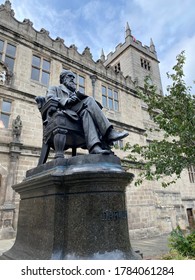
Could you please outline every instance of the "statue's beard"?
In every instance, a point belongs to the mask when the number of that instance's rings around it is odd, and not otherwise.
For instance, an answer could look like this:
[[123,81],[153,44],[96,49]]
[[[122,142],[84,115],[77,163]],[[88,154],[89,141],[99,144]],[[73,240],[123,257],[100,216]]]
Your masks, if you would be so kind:
[[65,84],[68,89],[72,91],[75,91],[76,89],[76,84],[74,82],[70,82]]

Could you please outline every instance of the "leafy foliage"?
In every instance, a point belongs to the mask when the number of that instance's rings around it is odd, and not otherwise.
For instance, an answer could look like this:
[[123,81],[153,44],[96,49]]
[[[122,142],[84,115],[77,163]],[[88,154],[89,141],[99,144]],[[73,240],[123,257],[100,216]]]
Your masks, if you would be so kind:
[[185,257],[178,252],[177,250],[173,249],[171,249],[170,252],[169,252],[166,254],[165,254],[162,256],[161,257],[162,260],[189,260],[194,258]]
[[185,235],[184,233],[179,226],[171,232],[169,240],[169,246],[170,248],[175,250],[180,254],[185,257],[195,257],[195,231],[193,231],[189,234],[187,234]]
[[153,120],[156,125],[155,129],[163,134],[162,139],[160,140],[154,140],[147,145],[142,146],[137,144],[132,146],[128,143],[124,149],[130,151],[128,158],[131,160],[139,161],[142,165],[142,169],[136,182],[137,185],[141,184],[144,179],[153,180],[163,179],[166,175],[174,177],[166,183],[164,179],[162,185],[165,187],[172,183],[174,183],[176,179],[180,177],[182,170],[195,164],[195,97],[191,93],[191,88],[185,85],[183,67],[185,63],[185,54],[183,50],[176,58],[177,62],[173,68],[174,72],[171,74],[167,73],[168,78],[172,80],[172,85],[167,87],[168,94],[164,96],[158,93],[156,86],[149,83],[149,78],[146,78],[143,91],[137,90],[140,97],[148,107],[148,111]]

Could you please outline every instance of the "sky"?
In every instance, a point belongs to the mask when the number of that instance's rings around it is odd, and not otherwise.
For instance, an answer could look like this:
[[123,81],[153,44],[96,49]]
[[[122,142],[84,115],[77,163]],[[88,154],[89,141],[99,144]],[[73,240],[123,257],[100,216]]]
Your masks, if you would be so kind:
[[[72,44],[76,45],[79,53],[82,53],[85,47],[89,47],[95,62],[100,58],[102,48],[105,55],[114,50],[117,45],[125,42],[125,30],[128,21],[133,36],[143,44],[149,46],[151,37],[155,45],[160,64],[159,64],[164,94],[166,94],[166,86],[172,83],[167,78],[167,72],[172,73],[172,68],[176,63],[176,56],[184,50],[186,58],[186,62],[184,67],[185,81],[188,86],[192,86],[192,93],[195,93],[195,86],[194,82],[195,78],[195,13],[195,0],[94,0],[11,0],[16,19],[21,22],[26,18],[33,22],[33,27],[38,31],[43,28],[49,31],[49,35],[53,39],[60,37],[64,39],[64,43],[68,47]],[[0,0],[0,4],[4,4],[4,0]]]

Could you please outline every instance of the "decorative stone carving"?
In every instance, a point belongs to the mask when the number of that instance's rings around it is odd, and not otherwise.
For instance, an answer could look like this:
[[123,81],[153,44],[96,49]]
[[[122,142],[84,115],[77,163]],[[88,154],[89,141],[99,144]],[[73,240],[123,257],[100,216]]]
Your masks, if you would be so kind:
[[49,31],[45,30],[47,29],[41,28],[40,33],[41,33],[45,34],[49,36]]
[[1,82],[4,86],[6,79],[6,71],[4,70],[2,71],[0,71],[0,84]]
[[64,39],[60,38],[61,37],[57,37],[55,40],[56,42],[60,42],[60,43],[64,44]]
[[132,86],[134,87],[134,83],[131,76],[127,75],[125,78],[127,86],[131,87],[129,86],[133,87]]
[[33,26],[33,24],[30,20],[25,18],[23,21],[23,23],[24,23],[30,26]]
[[72,49],[76,50],[76,52],[78,48],[77,47],[75,44],[71,44],[69,48]]
[[13,10],[12,8],[11,10],[11,2],[8,0],[6,0],[5,3],[5,4],[0,5],[0,9],[4,9],[8,12],[10,12],[13,17],[15,14]]
[[19,115],[18,115],[14,121],[13,119],[12,127],[12,131],[13,137],[16,142],[20,142],[20,138],[22,127],[22,122]]
[[9,85],[11,82],[12,76],[13,78],[13,73],[10,71],[9,70],[5,63],[2,61],[0,61],[0,85]]
[[93,60],[92,57],[92,53],[91,55],[90,48],[88,47],[86,47],[83,52],[82,55],[83,55],[92,60]]

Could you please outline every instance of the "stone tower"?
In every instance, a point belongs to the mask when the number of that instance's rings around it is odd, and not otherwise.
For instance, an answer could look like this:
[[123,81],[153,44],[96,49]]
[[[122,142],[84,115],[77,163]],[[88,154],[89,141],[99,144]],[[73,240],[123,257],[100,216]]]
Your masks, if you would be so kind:
[[133,81],[142,87],[144,85],[144,81],[145,77],[150,77],[152,83],[156,85],[159,93],[162,93],[162,87],[159,67],[159,63],[156,52],[154,43],[151,38],[150,42],[150,46],[143,46],[141,42],[137,40],[132,34],[128,23],[127,22],[126,31],[126,36],[125,41],[122,45],[121,43],[116,46],[115,51],[108,54],[107,58],[103,64],[108,67],[112,66],[116,72],[122,72],[125,77],[130,76]]

